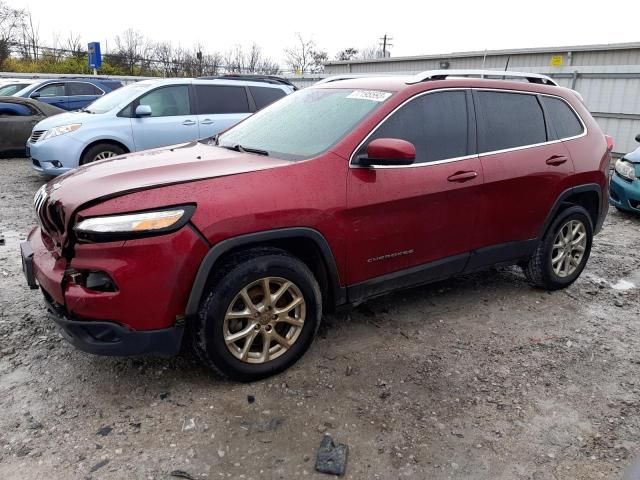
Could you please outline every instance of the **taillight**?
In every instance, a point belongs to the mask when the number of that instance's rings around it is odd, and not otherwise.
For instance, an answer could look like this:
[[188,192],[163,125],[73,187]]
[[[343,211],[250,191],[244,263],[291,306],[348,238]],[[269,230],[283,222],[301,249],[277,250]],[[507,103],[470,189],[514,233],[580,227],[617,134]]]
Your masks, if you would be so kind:
[[614,146],[614,144],[613,139],[611,135],[605,135],[605,139],[606,137],[608,151],[610,152],[613,150]]

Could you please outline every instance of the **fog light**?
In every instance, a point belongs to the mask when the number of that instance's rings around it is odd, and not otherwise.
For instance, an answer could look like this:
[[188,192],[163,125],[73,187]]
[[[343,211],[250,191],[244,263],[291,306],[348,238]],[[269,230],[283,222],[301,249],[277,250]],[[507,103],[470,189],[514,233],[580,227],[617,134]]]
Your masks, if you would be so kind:
[[63,166],[61,162],[56,160],[51,162],[54,167],[57,168],[62,168]]
[[87,289],[102,292],[115,292],[118,290],[116,285],[112,278],[105,272],[99,271],[79,271],[71,270],[66,273],[66,278],[69,283],[81,286]]

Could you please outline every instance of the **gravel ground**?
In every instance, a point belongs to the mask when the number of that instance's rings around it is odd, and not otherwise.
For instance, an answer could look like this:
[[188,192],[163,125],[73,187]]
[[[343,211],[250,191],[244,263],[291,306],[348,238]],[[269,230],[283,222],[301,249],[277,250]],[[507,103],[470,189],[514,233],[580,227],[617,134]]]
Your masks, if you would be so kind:
[[394,294],[367,303],[347,314],[326,317],[316,342],[297,366],[274,378],[248,385],[221,381],[201,368],[193,357],[120,359],[96,357],[77,351],[61,340],[40,302],[40,294],[27,288],[21,272],[18,244],[35,222],[31,198],[43,180],[22,159],[0,160],[0,232],[7,238],[0,255],[0,479],[171,479],[171,471],[182,470],[194,478],[273,479],[328,478],[314,470],[315,453],[325,432],[350,447],[346,478],[354,479],[578,479],[619,478],[640,451],[640,341],[640,252],[637,247],[640,219],[611,210],[602,233],[596,238],[589,265],[577,283],[564,291],[549,293],[530,288],[517,268],[493,270]]

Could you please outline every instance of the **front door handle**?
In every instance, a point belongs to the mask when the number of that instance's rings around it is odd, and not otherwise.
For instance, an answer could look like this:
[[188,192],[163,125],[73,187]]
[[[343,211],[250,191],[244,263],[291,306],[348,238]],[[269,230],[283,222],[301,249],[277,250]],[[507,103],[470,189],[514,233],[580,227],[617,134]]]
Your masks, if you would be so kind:
[[210,125],[214,123],[214,121],[210,119],[206,118],[208,119],[204,119],[201,123],[203,125]]
[[560,155],[553,155],[546,160],[546,164],[554,166],[556,166],[560,165],[564,163],[568,160],[566,156]]
[[184,120],[186,121],[182,122],[182,125],[188,126],[192,126],[196,124],[196,122],[192,120]]
[[450,182],[463,182],[471,180],[477,177],[477,175],[478,175],[476,171],[460,171],[462,172],[457,172],[446,179]]

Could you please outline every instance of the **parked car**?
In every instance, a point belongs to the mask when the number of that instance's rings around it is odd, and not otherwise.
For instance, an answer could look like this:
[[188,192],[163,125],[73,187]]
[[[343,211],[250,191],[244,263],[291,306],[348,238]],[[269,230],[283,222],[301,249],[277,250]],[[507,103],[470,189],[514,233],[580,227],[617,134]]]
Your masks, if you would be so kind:
[[0,97],[0,155],[25,155],[25,144],[31,133],[33,126],[38,122],[45,118],[65,112],[59,108],[30,99],[11,97]]
[[98,100],[82,111],[70,113],[36,124],[27,146],[35,170],[51,175],[58,175],[80,165],[126,153],[190,141],[214,135],[228,128],[268,104],[292,92],[296,88],[285,81],[277,81],[265,78],[232,77],[234,78],[147,80],[128,85]]
[[118,80],[95,78],[70,78],[65,78],[41,80],[36,81],[13,93],[13,96],[36,99],[42,102],[47,103],[65,110],[78,110],[84,108],[100,97],[121,87],[122,83]]
[[10,79],[8,80],[4,80],[0,82],[0,96],[12,96],[17,92],[24,89],[33,84],[37,82],[37,80],[19,79]]
[[[619,210],[629,212],[640,213],[640,147],[632,152],[626,154],[621,159],[617,160],[614,166],[614,172],[611,176],[610,183],[610,195],[609,202]],[[640,142],[640,134],[635,137],[637,142]]]
[[497,264],[521,264],[531,284],[551,291],[572,285],[587,263],[594,234],[600,230],[608,208],[607,173],[612,145],[574,92],[554,85],[550,78],[534,74],[498,73],[530,82],[497,79],[459,78],[464,72],[435,71],[401,78],[368,78],[331,82],[301,90],[271,105],[213,139],[122,156],[82,167],[44,185],[34,200],[40,224],[20,247],[28,284],[41,290],[66,339],[81,350],[106,355],[153,353],[176,354],[187,328],[202,361],[211,368],[239,381],[255,380],[284,370],[303,355],[316,333],[323,313],[400,288],[426,283]]

